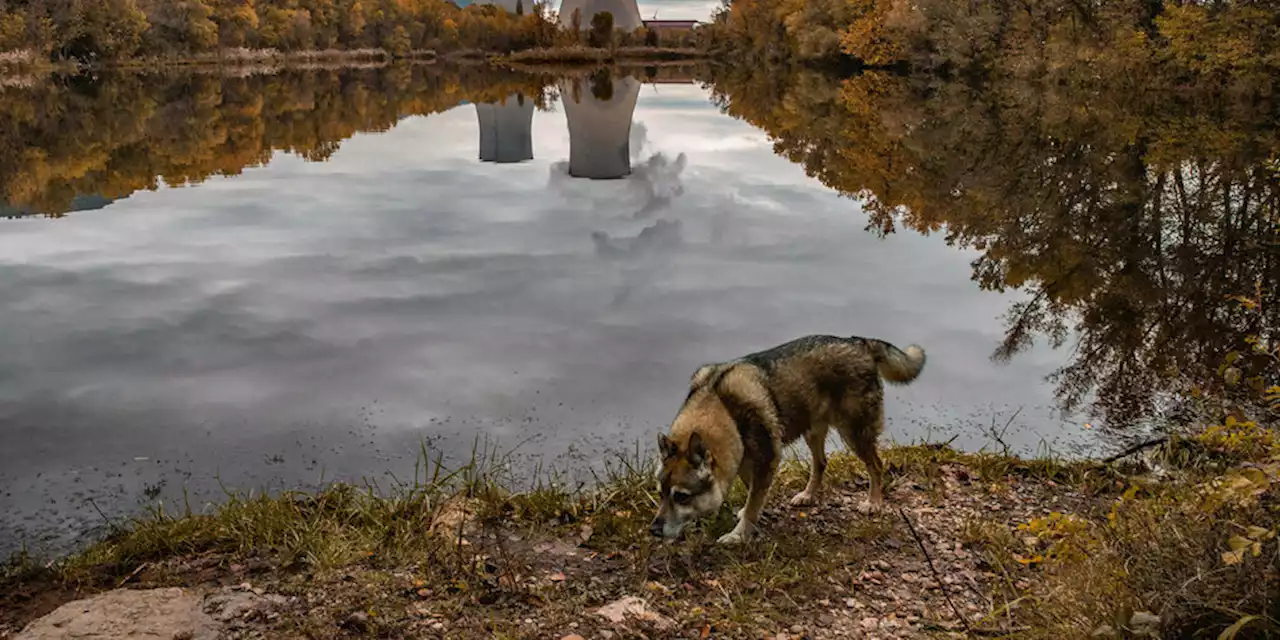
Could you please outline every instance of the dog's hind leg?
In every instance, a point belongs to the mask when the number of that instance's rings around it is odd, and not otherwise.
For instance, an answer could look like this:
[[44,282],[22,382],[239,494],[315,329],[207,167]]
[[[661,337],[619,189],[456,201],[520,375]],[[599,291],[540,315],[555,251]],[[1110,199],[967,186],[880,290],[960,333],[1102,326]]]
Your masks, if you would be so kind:
[[877,440],[882,429],[883,419],[882,412],[877,408],[872,415],[863,415],[840,427],[839,431],[846,445],[859,457],[866,467],[870,484],[868,499],[858,508],[865,513],[877,512],[883,505],[883,487],[884,465],[878,454]]
[[810,476],[806,487],[791,499],[790,504],[794,506],[805,506],[817,504],[821,500],[823,489],[823,482],[827,461],[825,453],[825,447],[828,430],[826,424],[816,425],[804,434],[805,440],[811,452],[811,463]]

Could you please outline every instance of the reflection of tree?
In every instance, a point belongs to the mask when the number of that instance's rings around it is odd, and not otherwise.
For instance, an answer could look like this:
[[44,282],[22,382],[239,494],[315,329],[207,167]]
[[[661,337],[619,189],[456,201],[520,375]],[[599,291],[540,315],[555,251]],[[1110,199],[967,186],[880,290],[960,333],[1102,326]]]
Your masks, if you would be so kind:
[[[1114,423],[1148,411],[1182,373],[1198,378],[1238,342],[1246,328],[1264,332],[1280,325],[1274,298],[1280,281],[1280,249],[1276,243],[1280,187],[1276,107],[1255,95],[1244,99],[1215,95],[1137,95],[1123,89],[1040,86],[1021,83],[995,84],[976,89],[960,83],[917,87],[919,81],[872,74],[839,83],[805,71],[782,78],[740,71],[717,80],[716,87],[723,108],[768,130],[778,150],[829,185],[865,200],[871,227],[889,232],[899,223],[924,232],[943,232],[949,243],[982,251],[973,264],[973,277],[985,290],[1025,289],[1029,297],[1008,310],[1006,339],[994,350],[996,359],[1010,359],[1044,335],[1057,347],[1077,339],[1071,362],[1053,375],[1063,407],[1076,407],[1092,398]],[[1265,313],[1248,328],[1226,297],[1253,291],[1256,281],[1264,282]],[[1070,96],[1088,95],[1087,105]]]
[[406,115],[440,112],[463,101],[496,102],[519,91],[543,104],[549,80],[534,76],[486,73],[466,68],[445,72],[416,66],[372,69],[311,70],[229,77],[213,75],[169,76],[118,75],[94,82],[52,80],[29,87],[5,88],[0,103],[0,200],[19,210],[59,215],[72,210],[75,197],[90,193],[110,199],[157,187],[161,179],[167,184],[194,184],[214,175],[235,175],[247,167],[266,163],[275,151],[291,152],[311,160],[325,160],[338,150],[341,141],[360,131],[386,130]]

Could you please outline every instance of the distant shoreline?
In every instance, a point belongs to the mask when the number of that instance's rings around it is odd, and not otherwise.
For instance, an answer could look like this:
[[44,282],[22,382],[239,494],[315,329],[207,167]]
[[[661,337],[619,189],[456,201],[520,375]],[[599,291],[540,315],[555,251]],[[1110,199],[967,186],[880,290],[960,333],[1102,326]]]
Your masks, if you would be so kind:
[[404,55],[395,55],[382,48],[343,50],[335,49],[288,52],[271,49],[225,49],[215,52],[186,56],[141,57],[109,62],[61,61],[42,60],[30,52],[0,52],[0,87],[12,84],[21,84],[45,74],[100,70],[136,71],[220,67],[280,67],[299,68],[318,67],[381,66],[397,62],[435,63],[440,61],[457,62],[485,62],[517,67],[537,67],[548,64],[570,67],[570,70],[618,63],[670,65],[706,61],[707,53],[691,47],[649,47],[645,46],[606,48],[573,46],[530,49],[506,53],[469,49],[441,53],[434,50],[416,50]]

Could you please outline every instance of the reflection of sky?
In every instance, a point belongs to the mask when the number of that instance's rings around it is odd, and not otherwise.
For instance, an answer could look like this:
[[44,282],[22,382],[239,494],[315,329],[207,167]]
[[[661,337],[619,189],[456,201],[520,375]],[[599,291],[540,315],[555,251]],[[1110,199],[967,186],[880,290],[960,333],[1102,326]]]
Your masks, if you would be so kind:
[[[836,196],[773,152],[763,133],[718,113],[696,86],[644,86],[634,118],[645,127],[641,158],[686,156],[670,200],[638,217],[609,198],[609,188],[636,197],[627,181],[581,182],[581,190],[558,188],[549,175],[570,152],[563,111],[534,114],[532,162],[504,165],[478,162],[476,109],[468,105],[428,118],[407,118],[389,133],[356,135],[326,164],[280,155],[269,166],[187,188],[138,193],[105,208],[60,219],[0,220],[0,303],[6,311],[0,353],[0,540],[14,540],[27,528],[78,528],[93,520],[86,496],[105,508],[126,509],[148,484],[173,500],[186,482],[196,501],[218,496],[214,476],[232,486],[292,485],[320,478],[410,473],[419,441],[465,457],[478,434],[510,445],[532,438],[525,451],[554,457],[650,440],[674,414],[693,368],[809,333],[859,334],[925,345],[931,361],[916,385],[888,390],[888,438],[903,441],[961,433],[958,446],[980,447],[979,429],[1024,407],[1008,439],[1028,448],[1060,425],[1050,413],[1051,387],[1041,381],[1065,356],[1034,349],[1003,368],[989,362],[1010,297],[979,291],[970,280],[971,254],[907,231],[882,240],[868,233],[856,202]],[[648,227],[665,241],[655,251],[629,253]],[[602,256],[592,234],[625,249]]]

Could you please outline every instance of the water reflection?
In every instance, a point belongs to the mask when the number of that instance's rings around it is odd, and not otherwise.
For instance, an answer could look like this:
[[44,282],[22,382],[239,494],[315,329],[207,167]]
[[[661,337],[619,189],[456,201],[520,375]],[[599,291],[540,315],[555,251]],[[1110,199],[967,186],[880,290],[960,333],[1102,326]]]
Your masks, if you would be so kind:
[[[717,78],[718,105],[764,129],[722,115],[697,85],[645,86],[636,75],[599,75],[571,80],[437,68],[307,70],[248,76],[124,76],[5,89],[0,101],[0,195],[10,212],[61,215],[113,200],[101,213],[0,223],[0,302],[7,312],[0,352],[0,541],[65,540],[99,519],[86,498],[118,515],[140,499],[217,498],[216,477],[235,487],[283,486],[411,469],[418,442],[465,458],[477,434],[528,444],[528,455],[583,455],[580,470],[602,449],[643,440],[670,418],[691,368],[810,332],[855,333],[923,343],[931,352],[930,373],[912,387],[892,389],[888,433],[897,440],[958,435],[957,446],[981,447],[987,426],[1018,416],[1006,439],[1024,449],[1080,443],[1090,414],[1061,411],[1093,396],[1138,398],[1124,413],[1142,416],[1175,388],[1176,377],[1150,373],[1204,362],[1239,321],[1221,303],[1244,286],[1276,280],[1274,149],[1273,122],[1244,108],[1218,120],[1182,117],[1162,136],[1160,118],[1134,119],[1122,106],[1090,116],[1067,97],[981,96],[950,85],[915,94],[886,81],[868,92],[815,75]],[[1127,148],[1135,130],[1146,147]]]
[[623,178],[631,173],[630,131],[641,82],[630,76],[616,77],[605,70],[587,79],[579,78],[565,79],[560,85],[570,138],[570,155],[568,165],[568,176],[598,180]]
[[[1140,423],[1155,415],[1184,413],[1183,391],[1192,383],[1215,379],[1214,369],[1229,350],[1249,351],[1241,340],[1246,334],[1274,332],[1280,324],[1280,170],[1280,105],[1269,95],[1237,96],[1206,87],[1135,97],[1120,78],[1082,87],[999,82],[978,89],[962,83],[933,84],[876,72],[836,85],[814,73],[779,74],[756,69],[732,69],[716,79],[721,107],[769,131],[779,151],[828,185],[865,202],[872,215],[868,227],[884,232],[905,228],[943,236],[948,244],[981,252],[972,263],[972,280],[987,291],[1023,290],[1029,295],[1006,311],[1004,338],[990,350],[995,361],[1016,364],[1038,342],[1072,348],[1070,360],[1051,375],[1060,407],[1087,408],[1112,425]],[[1263,314],[1241,313],[1231,296],[1251,295],[1260,285],[1265,299]]]
[[516,93],[497,103],[475,104],[479,125],[479,159],[485,162],[510,163],[533,159],[532,123],[535,107],[532,101],[525,98],[524,93]]

